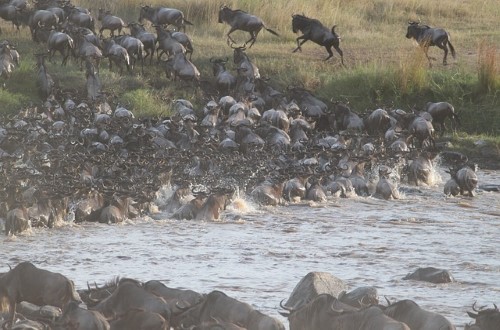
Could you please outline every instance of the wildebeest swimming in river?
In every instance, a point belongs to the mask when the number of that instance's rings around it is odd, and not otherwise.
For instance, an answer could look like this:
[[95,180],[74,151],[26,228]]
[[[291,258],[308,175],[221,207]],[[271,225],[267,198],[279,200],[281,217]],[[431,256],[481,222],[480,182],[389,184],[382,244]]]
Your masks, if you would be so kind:
[[332,46],[341,55],[341,63],[344,64],[343,59],[343,51],[339,48],[340,36],[335,31],[336,24],[332,26],[331,30],[322,24],[319,20],[306,17],[305,15],[294,14],[292,17],[292,29],[295,34],[299,31],[303,33],[303,35],[297,38],[297,47],[293,51],[301,50],[301,45],[310,40],[321,46],[324,46],[329,55],[325,60],[325,61],[332,57],[333,57]]
[[426,56],[429,61],[429,65],[431,65],[430,59],[431,59],[428,55],[428,50],[430,46],[436,46],[444,51],[443,65],[447,65],[448,45],[454,59],[456,56],[455,50],[450,41],[449,35],[444,29],[440,28],[432,28],[426,25],[421,25],[417,22],[410,21],[408,24],[406,38],[410,39],[411,38],[415,39],[417,42],[423,49]]

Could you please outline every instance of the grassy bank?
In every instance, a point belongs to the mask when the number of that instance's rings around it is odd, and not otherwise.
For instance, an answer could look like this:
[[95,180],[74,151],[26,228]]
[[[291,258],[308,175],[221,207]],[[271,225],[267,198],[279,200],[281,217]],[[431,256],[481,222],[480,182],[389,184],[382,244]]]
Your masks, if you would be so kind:
[[[427,101],[447,101],[453,104],[462,118],[462,132],[500,136],[500,77],[499,58],[500,31],[494,28],[498,23],[500,4],[495,0],[476,1],[468,0],[459,2],[452,0],[435,1],[393,0],[366,1],[322,0],[306,2],[298,0],[276,0],[272,2],[261,0],[226,1],[229,6],[246,10],[263,18],[267,26],[281,33],[279,39],[266,31],[261,32],[257,42],[247,53],[275,88],[284,90],[288,85],[301,84],[324,99],[348,100],[354,109],[360,113],[377,107],[422,108]],[[126,75],[122,77],[107,69],[107,60],[101,66],[101,77],[105,91],[115,102],[127,107],[140,116],[154,114],[169,115],[172,98],[187,98],[199,107],[206,102],[205,95],[201,92],[167,80],[158,64],[146,67],[144,75]],[[225,35],[230,27],[217,23],[217,13],[221,3],[215,1],[193,0],[172,0],[167,6],[182,10],[194,26],[188,26],[186,31],[192,38],[195,49],[193,60],[201,72],[203,81],[213,81],[209,59],[213,56],[232,57],[232,49],[227,46]],[[3,112],[15,112],[23,105],[40,102],[35,90],[33,53],[43,49],[44,45],[34,45],[29,39],[29,33],[26,28],[17,34],[8,23],[2,21],[3,38],[18,44],[22,64],[6,83],[6,89],[0,91],[0,100]],[[304,44],[302,53],[291,53],[297,36],[291,32],[291,13],[302,13],[320,20],[328,26],[335,24],[342,39],[341,47],[344,51],[345,67],[340,65],[338,54],[328,61],[323,61],[327,54],[324,48],[310,42]],[[431,69],[421,51],[412,41],[405,38],[407,20],[419,20],[428,25],[446,27],[458,55],[456,59],[448,58],[448,67],[441,64],[443,51],[433,46],[429,54],[436,58]],[[104,1],[76,0],[72,2],[88,8],[96,13],[99,6],[108,9],[128,22],[137,21],[141,2],[133,0],[117,1]],[[60,57],[56,57],[57,63],[48,65],[48,69],[62,88],[84,91],[85,77],[72,60],[66,68],[60,67]],[[232,36],[242,42],[248,38],[248,34],[237,31]],[[150,5],[164,5],[161,1],[153,0]]]

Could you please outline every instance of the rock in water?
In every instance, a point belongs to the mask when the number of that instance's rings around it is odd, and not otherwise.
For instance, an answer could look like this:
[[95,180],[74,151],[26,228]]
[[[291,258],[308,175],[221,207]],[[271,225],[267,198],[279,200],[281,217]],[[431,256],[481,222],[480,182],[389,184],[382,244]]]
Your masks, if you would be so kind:
[[285,305],[288,308],[296,309],[308,303],[321,294],[329,294],[336,298],[341,294],[348,290],[347,284],[342,280],[326,272],[310,272],[297,284]]

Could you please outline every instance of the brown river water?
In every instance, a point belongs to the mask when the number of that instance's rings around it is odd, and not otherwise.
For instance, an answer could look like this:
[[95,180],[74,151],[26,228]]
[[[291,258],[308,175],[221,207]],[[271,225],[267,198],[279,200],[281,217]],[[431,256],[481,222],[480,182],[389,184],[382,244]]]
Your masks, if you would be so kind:
[[[202,222],[174,220],[162,213],[116,225],[90,223],[65,225],[51,229],[35,229],[15,237],[0,237],[1,272],[7,271],[9,266],[24,260],[32,261],[38,267],[62,273],[74,281],[78,289],[87,287],[87,281],[100,284],[117,276],[131,277],[140,280],[161,279],[167,286],[192,289],[204,293],[217,289],[233,297],[252,304],[255,308],[282,320],[288,329],[288,322],[278,314],[280,301],[287,298],[303,276],[312,271],[328,272],[346,281],[350,290],[362,286],[376,286],[381,302],[385,303],[384,295],[391,300],[412,299],[422,307],[442,314],[459,328],[472,321],[466,314],[476,300],[479,306],[500,304],[500,193],[479,191],[476,197],[445,197],[442,192],[447,175],[440,169],[436,186],[420,188],[421,193],[404,193],[402,199],[388,201],[362,197],[343,199],[336,198],[324,204],[303,203],[277,207],[259,207],[244,199],[237,199],[226,212],[221,222]],[[448,269],[455,278],[454,283],[442,284],[402,280],[404,276],[417,268],[429,266]],[[479,170],[479,184],[500,184],[500,171]]]

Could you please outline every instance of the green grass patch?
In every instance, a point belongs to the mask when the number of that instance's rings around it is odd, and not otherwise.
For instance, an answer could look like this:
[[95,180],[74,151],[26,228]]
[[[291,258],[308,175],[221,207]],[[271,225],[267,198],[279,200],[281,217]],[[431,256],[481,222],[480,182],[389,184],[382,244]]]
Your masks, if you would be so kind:
[[171,113],[171,107],[165,101],[160,99],[157,94],[152,93],[150,90],[144,89],[134,89],[136,90],[127,91],[120,97],[118,102],[126,108],[133,112],[136,117],[158,116],[162,117],[165,116],[169,116]]

